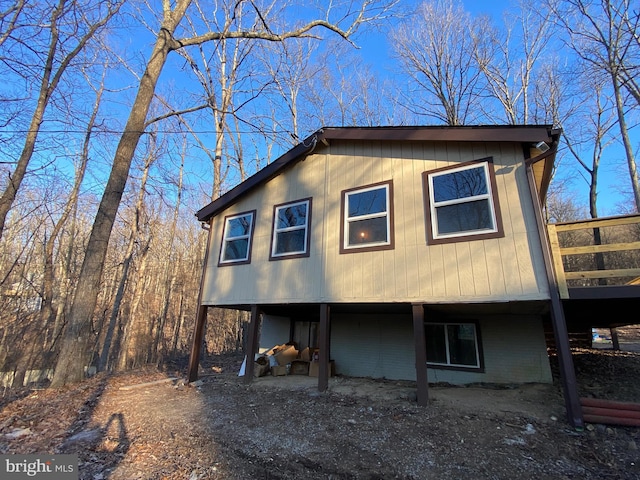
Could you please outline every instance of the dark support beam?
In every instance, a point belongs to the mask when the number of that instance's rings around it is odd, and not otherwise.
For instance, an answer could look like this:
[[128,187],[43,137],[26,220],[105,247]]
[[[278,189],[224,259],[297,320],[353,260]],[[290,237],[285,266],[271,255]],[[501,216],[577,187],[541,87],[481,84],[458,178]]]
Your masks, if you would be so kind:
[[320,307],[319,341],[318,391],[322,392],[326,391],[328,387],[330,354],[330,308],[328,304],[321,304]]
[[531,195],[546,271],[551,305],[550,312],[556,345],[560,374],[568,421],[574,428],[583,428],[584,422],[579,396],[576,376],[570,346],[567,326],[562,303],[560,297],[547,230],[538,196],[531,163],[529,163],[526,169]]
[[212,235],[211,220],[208,225],[207,243],[203,262],[197,301],[198,308],[191,352],[189,363],[188,382],[192,382],[198,380],[198,370],[203,343],[208,310],[208,306],[203,304],[203,298],[205,283],[205,279],[208,263]]
[[416,380],[417,384],[417,402],[419,406],[428,406],[428,382],[427,371],[426,344],[424,323],[425,321],[425,312],[423,304],[412,304],[415,353]]
[[260,318],[260,310],[258,305],[251,305],[251,315],[247,341],[246,356],[244,379],[244,383],[249,383],[253,380],[254,372],[255,358],[258,348],[258,337]]
[[189,363],[188,382],[192,382],[198,380],[198,370],[201,353],[208,310],[208,306],[204,305],[200,305],[197,315],[195,328]]
[[620,351],[620,347],[618,334],[617,329],[616,327],[612,327],[611,326],[610,331],[612,342],[612,347],[614,351]]

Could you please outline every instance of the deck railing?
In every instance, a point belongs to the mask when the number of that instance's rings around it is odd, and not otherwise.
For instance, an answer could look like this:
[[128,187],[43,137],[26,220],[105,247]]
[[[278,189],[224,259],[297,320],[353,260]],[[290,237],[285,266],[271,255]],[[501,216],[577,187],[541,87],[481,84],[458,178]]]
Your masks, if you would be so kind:
[[640,283],[640,214],[594,219],[572,222],[549,224],[547,226],[561,298],[569,298],[569,288],[574,287],[597,287],[603,285],[626,285]]

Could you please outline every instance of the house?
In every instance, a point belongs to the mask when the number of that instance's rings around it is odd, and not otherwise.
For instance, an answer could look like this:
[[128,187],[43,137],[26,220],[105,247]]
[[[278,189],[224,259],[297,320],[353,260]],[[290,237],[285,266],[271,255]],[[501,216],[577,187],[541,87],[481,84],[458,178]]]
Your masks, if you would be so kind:
[[[558,295],[541,206],[549,184],[560,133],[549,125],[507,126],[323,128],[242,183],[197,212],[197,217],[209,230],[209,241],[203,275],[189,377],[196,379],[203,328],[209,306],[252,311],[248,355],[288,341],[320,349],[318,388],[326,390],[330,358],[338,373],[349,376],[416,380],[419,404],[427,404],[429,382],[505,384],[552,381],[544,329],[545,321],[554,327],[568,416],[573,426],[583,424],[561,301]],[[252,378],[252,362],[248,362],[246,379]]]

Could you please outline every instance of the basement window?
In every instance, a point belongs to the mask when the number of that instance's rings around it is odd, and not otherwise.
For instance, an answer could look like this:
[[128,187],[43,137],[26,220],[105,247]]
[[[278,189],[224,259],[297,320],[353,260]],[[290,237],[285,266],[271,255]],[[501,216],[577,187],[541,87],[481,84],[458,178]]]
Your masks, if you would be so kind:
[[425,323],[427,365],[437,367],[452,367],[458,369],[483,369],[483,365],[480,347],[478,329],[476,323]]

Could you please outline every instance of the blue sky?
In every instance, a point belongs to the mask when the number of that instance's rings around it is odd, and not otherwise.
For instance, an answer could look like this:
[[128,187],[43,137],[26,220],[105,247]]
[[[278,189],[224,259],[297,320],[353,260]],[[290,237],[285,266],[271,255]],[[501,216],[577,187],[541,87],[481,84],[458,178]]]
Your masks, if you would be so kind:
[[[610,146],[606,151],[601,163],[599,178],[598,199],[599,216],[607,216],[621,213],[619,204],[624,199],[619,189],[624,188],[630,190],[629,174],[623,149],[620,145]],[[386,31],[380,31],[375,34],[369,34],[359,39],[362,54],[366,61],[379,70],[382,75],[390,74],[388,65],[393,65],[389,57],[391,47],[387,39]],[[577,163],[574,159],[567,156],[558,173],[558,178],[570,178],[568,195],[572,196],[576,202],[586,208],[588,200],[588,184],[583,176],[585,171],[577,167]],[[490,15],[495,19],[495,23],[499,25],[505,12],[518,9],[518,0],[462,0],[463,7],[474,15]],[[635,148],[640,144],[639,134],[632,131]],[[404,5],[416,4],[421,0],[409,0]],[[586,162],[591,160],[586,156]],[[589,214],[587,209],[584,214]]]

